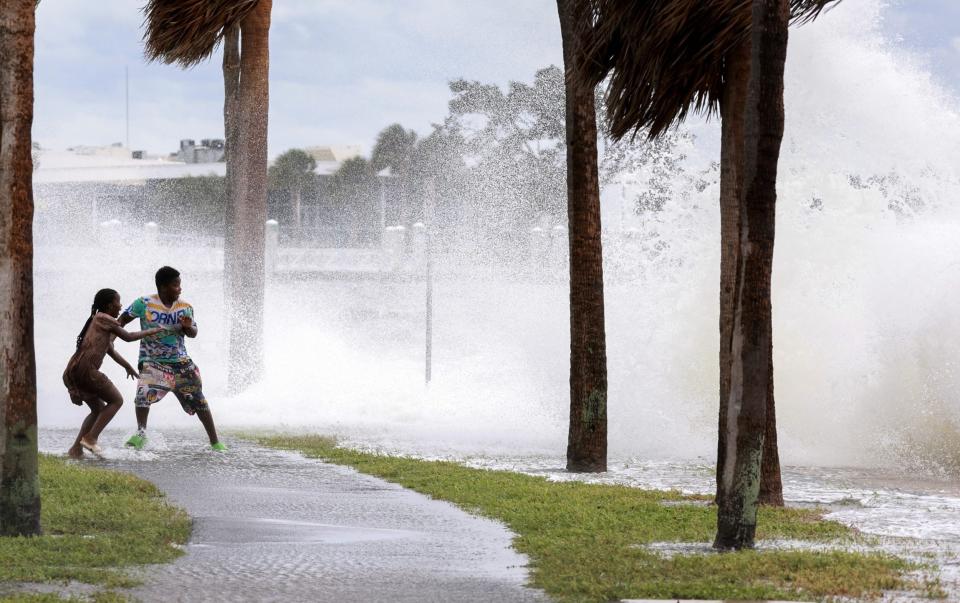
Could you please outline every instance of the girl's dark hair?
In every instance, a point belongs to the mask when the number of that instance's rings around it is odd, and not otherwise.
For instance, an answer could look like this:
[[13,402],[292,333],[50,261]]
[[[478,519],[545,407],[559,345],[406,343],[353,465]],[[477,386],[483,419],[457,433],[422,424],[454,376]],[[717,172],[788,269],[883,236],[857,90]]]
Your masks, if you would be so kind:
[[84,337],[92,321],[93,316],[98,312],[104,312],[109,304],[119,295],[114,289],[105,288],[98,291],[95,296],[91,308],[91,312],[76,340],[76,346],[78,350],[82,343]]

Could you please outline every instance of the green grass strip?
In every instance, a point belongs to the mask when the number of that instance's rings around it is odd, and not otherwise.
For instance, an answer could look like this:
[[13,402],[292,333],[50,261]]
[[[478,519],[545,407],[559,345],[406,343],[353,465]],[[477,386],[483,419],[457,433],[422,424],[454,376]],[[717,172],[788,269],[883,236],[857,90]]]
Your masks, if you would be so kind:
[[0,597],[0,602],[5,603],[127,603],[131,600],[123,594],[112,591],[99,591],[87,596],[75,596],[64,598],[56,594],[48,593],[21,593]]
[[[168,503],[161,492],[151,483],[126,473],[88,467],[56,457],[41,455],[39,468],[41,483],[41,523],[44,535],[32,538],[14,537],[0,538],[0,582],[60,582],[75,581],[112,588],[134,586],[139,583],[121,569],[135,565],[169,562],[183,553],[173,545],[186,543],[192,524],[186,513]],[[57,600],[50,595],[24,595],[9,596],[9,600]],[[93,600],[116,600],[113,593],[103,592],[95,596]]]
[[[870,598],[891,590],[915,591],[924,596],[943,596],[937,585],[907,576],[916,566],[889,554],[844,551],[774,550],[664,556],[651,551],[642,545],[660,542],[710,543],[715,533],[716,508],[703,504],[703,497],[687,497],[677,493],[621,486],[549,481],[545,478],[504,471],[473,469],[451,462],[426,461],[339,448],[333,438],[318,436],[254,436],[262,445],[296,451],[393,482],[434,498],[449,501],[468,511],[500,521],[516,534],[513,547],[530,558],[531,584],[562,601],[606,601],[630,598],[744,599],[822,600],[835,597]],[[855,542],[856,533],[839,523],[823,520],[820,510],[763,508],[759,515],[758,539],[795,539],[822,542]]]

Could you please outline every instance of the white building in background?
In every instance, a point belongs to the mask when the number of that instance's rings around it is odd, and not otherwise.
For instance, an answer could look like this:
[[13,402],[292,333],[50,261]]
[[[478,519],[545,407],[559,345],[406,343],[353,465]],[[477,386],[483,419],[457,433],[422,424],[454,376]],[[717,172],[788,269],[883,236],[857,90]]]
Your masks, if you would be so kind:
[[[36,166],[33,180],[34,184],[94,182],[133,183],[151,180],[178,178],[193,176],[225,176],[226,166],[224,162],[224,141],[220,139],[202,139],[198,145],[193,139],[181,139],[179,151],[166,156],[152,156],[141,150],[131,150],[120,143],[104,146],[75,146],[65,150],[35,149]],[[318,176],[326,176],[334,173],[345,160],[362,155],[362,147],[358,145],[340,145],[336,146],[314,146],[303,149],[317,161],[315,172]]]
[[225,175],[226,167],[224,162],[190,163],[162,157],[151,157],[140,151],[132,151],[118,143],[107,146],[79,146],[61,150],[39,149],[34,151],[36,163],[33,179],[34,186],[40,185],[78,183],[112,183],[141,184],[148,180],[161,180],[191,176]]
[[172,181],[188,177],[225,176],[226,168],[224,162],[188,163],[167,157],[149,156],[141,151],[133,151],[117,143],[109,146],[75,146],[62,151],[34,147],[35,168],[33,176],[35,210],[34,231],[38,244],[51,244],[77,239],[78,234],[88,238],[106,223],[121,223],[134,228],[150,221],[162,222],[169,217],[158,202]]
[[[63,150],[44,149],[38,145],[34,146],[35,170],[33,176],[37,234],[40,241],[68,238],[74,228],[95,229],[103,222],[116,221],[129,225],[157,222],[165,229],[172,213],[185,210],[169,205],[167,194],[178,186],[175,180],[192,177],[224,177],[226,173],[222,139],[206,139],[197,144],[191,139],[182,139],[178,152],[163,156],[149,155],[143,151],[131,150],[119,143],[105,146],[78,146]],[[313,239],[335,239],[342,228],[328,223],[331,214],[321,185],[345,160],[362,155],[361,145],[315,146],[304,149],[318,161],[315,171],[319,185],[310,196],[305,195],[301,209],[303,225],[310,229],[301,236]],[[271,190],[268,200],[268,211],[282,216],[290,203]],[[282,225],[287,227],[292,221],[288,218]]]
[[335,145],[333,146],[319,146],[305,147],[303,150],[314,158],[318,164],[322,162],[335,162],[339,164],[348,159],[361,156],[363,148],[359,145]]
[[[186,163],[208,163],[223,162],[225,159],[225,143],[224,139],[202,139],[198,146],[193,139],[182,139],[180,142],[180,147],[178,152],[171,154],[171,158]],[[136,151],[134,157],[136,158]]]
[[314,171],[318,176],[328,176],[335,172],[343,162],[349,159],[362,156],[362,147],[359,145],[335,145],[333,146],[316,146],[306,147],[302,149],[316,161],[316,167]]

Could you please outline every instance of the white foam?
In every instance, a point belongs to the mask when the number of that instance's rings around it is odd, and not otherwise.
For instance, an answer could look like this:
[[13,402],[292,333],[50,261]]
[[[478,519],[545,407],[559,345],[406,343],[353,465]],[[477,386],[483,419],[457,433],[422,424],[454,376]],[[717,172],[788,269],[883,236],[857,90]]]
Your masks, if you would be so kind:
[[[882,39],[880,1],[842,3],[815,23],[793,31],[787,73],[787,126],[780,172],[774,291],[776,389],[782,456],[789,463],[889,463],[894,458],[951,464],[958,433],[958,315],[955,308],[960,279],[960,223],[957,206],[960,133],[955,100],[924,71],[920,60]],[[367,441],[459,451],[562,453],[565,445],[568,398],[568,308],[565,282],[525,283],[510,279],[439,279],[435,292],[435,379],[428,389],[423,384],[423,283],[349,283],[318,280],[272,285],[267,294],[266,342],[268,371],[264,381],[236,398],[226,397],[226,342],[219,280],[183,264],[185,298],[195,304],[202,334],[187,344],[201,369],[218,424],[340,433]],[[667,247],[656,260],[631,256],[620,260],[642,265],[644,277],[607,284],[610,446],[614,455],[710,457],[715,453],[719,234],[716,183],[668,206],[646,229],[655,229]],[[84,249],[74,250],[75,274],[44,277],[38,265],[37,330],[41,422],[45,425],[77,425],[84,414],[67,403],[59,377],[95,289],[107,285],[121,290],[126,301],[150,291],[155,259],[143,249],[118,247],[109,253],[143,255],[144,270],[126,274],[110,264],[87,262]],[[691,172],[716,159],[717,123],[690,125],[698,140],[688,152]],[[196,425],[171,398],[153,407],[151,425]],[[133,413],[129,403],[115,421],[133,427]],[[106,371],[120,386],[123,374],[112,366]],[[132,399],[133,383],[122,382],[125,399]],[[136,346],[117,344],[130,359]],[[617,196],[605,195],[606,216]],[[851,186],[853,176],[866,187]]]

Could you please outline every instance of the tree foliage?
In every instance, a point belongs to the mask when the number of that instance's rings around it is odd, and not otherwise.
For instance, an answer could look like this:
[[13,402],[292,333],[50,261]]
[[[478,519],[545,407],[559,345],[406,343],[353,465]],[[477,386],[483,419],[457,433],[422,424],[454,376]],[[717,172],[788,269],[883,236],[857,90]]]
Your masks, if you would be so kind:
[[189,176],[181,178],[155,181],[155,191],[163,201],[166,211],[152,218],[168,229],[199,231],[198,234],[221,235],[224,231],[226,200],[226,184],[224,176]]
[[354,157],[344,161],[328,180],[326,186],[326,195],[337,217],[337,222],[350,234],[345,244],[352,246],[369,244],[379,239],[379,219],[374,217],[378,215],[379,183],[371,162],[362,157]]
[[367,192],[377,185],[376,177],[371,162],[362,157],[354,157],[344,161],[336,171],[331,176],[328,185],[330,192],[335,195],[346,197],[353,197]]
[[[510,82],[505,90],[496,85],[461,79],[451,82],[450,115],[434,132],[445,134],[449,151],[459,154],[470,173],[475,195],[479,195],[480,212],[493,226],[514,228],[563,223],[566,216],[566,163],[564,111],[564,74],[557,66],[550,66],[536,71],[532,83]],[[615,141],[604,134],[609,131],[606,113],[602,108],[601,92],[597,90],[598,156],[601,187],[627,179],[641,188],[632,202],[634,213],[661,209],[675,193],[677,182],[689,180],[684,173],[682,147],[691,140],[690,135],[677,131],[668,132],[655,141],[649,142],[643,138]]]
[[[353,211],[372,204],[381,190],[373,185],[377,174],[389,167],[389,175],[379,179],[386,192],[388,223],[409,225],[422,219],[426,196],[431,193],[438,228],[469,228],[476,235],[524,231],[533,226],[550,226],[566,223],[566,161],[564,107],[564,71],[553,65],[537,71],[531,82],[510,81],[505,88],[489,83],[459,79],[450,82],[449,114],[424,138],[396,123],[380,131],[369,161],[349,160],[330,180],[327,189],[341,211]],[[615,142],[602,135],[598,141],[600,186],[627,180],[637,188],[636,196],[629,200],[634,213],[658,212],[678,193],[678,184],[692,181],[684,172],[682,148],[692,137],[675,130],[650,143],[643,138]],[[596,112],[600,133],[607,131],[604,111]]]
[[271,189],[288,191],[301,190],[310,185],[315,178],[314,171],[316,167],[316,160],[310,155],[301,149],[290,149],[277,157],[268,172],[269,184]]
[[481,176],[481,191],[498,208],[498,214],[491,217],[496,224],[515,223],[530,224],[541,218],[554,223],[561,221],[565,211],[565,166],[563,73],[558,67],[552,66],[537,71],[532,83],[511,81],[505,91],[496,85],[461,79],[451,82],[450,88],[455,97],[450,101],[450,114],[445,123],[447,129],[457,132],[464,144],[463,153],[467,162]]
[[402,125],[395,123],[385,128],[379,133],[370,158],[371,168],[377,173],[389,167],[391,174],[402,177],[409,173],[413,162],[413,158],[417,144],[417,134],[412,130],[406,130]]

